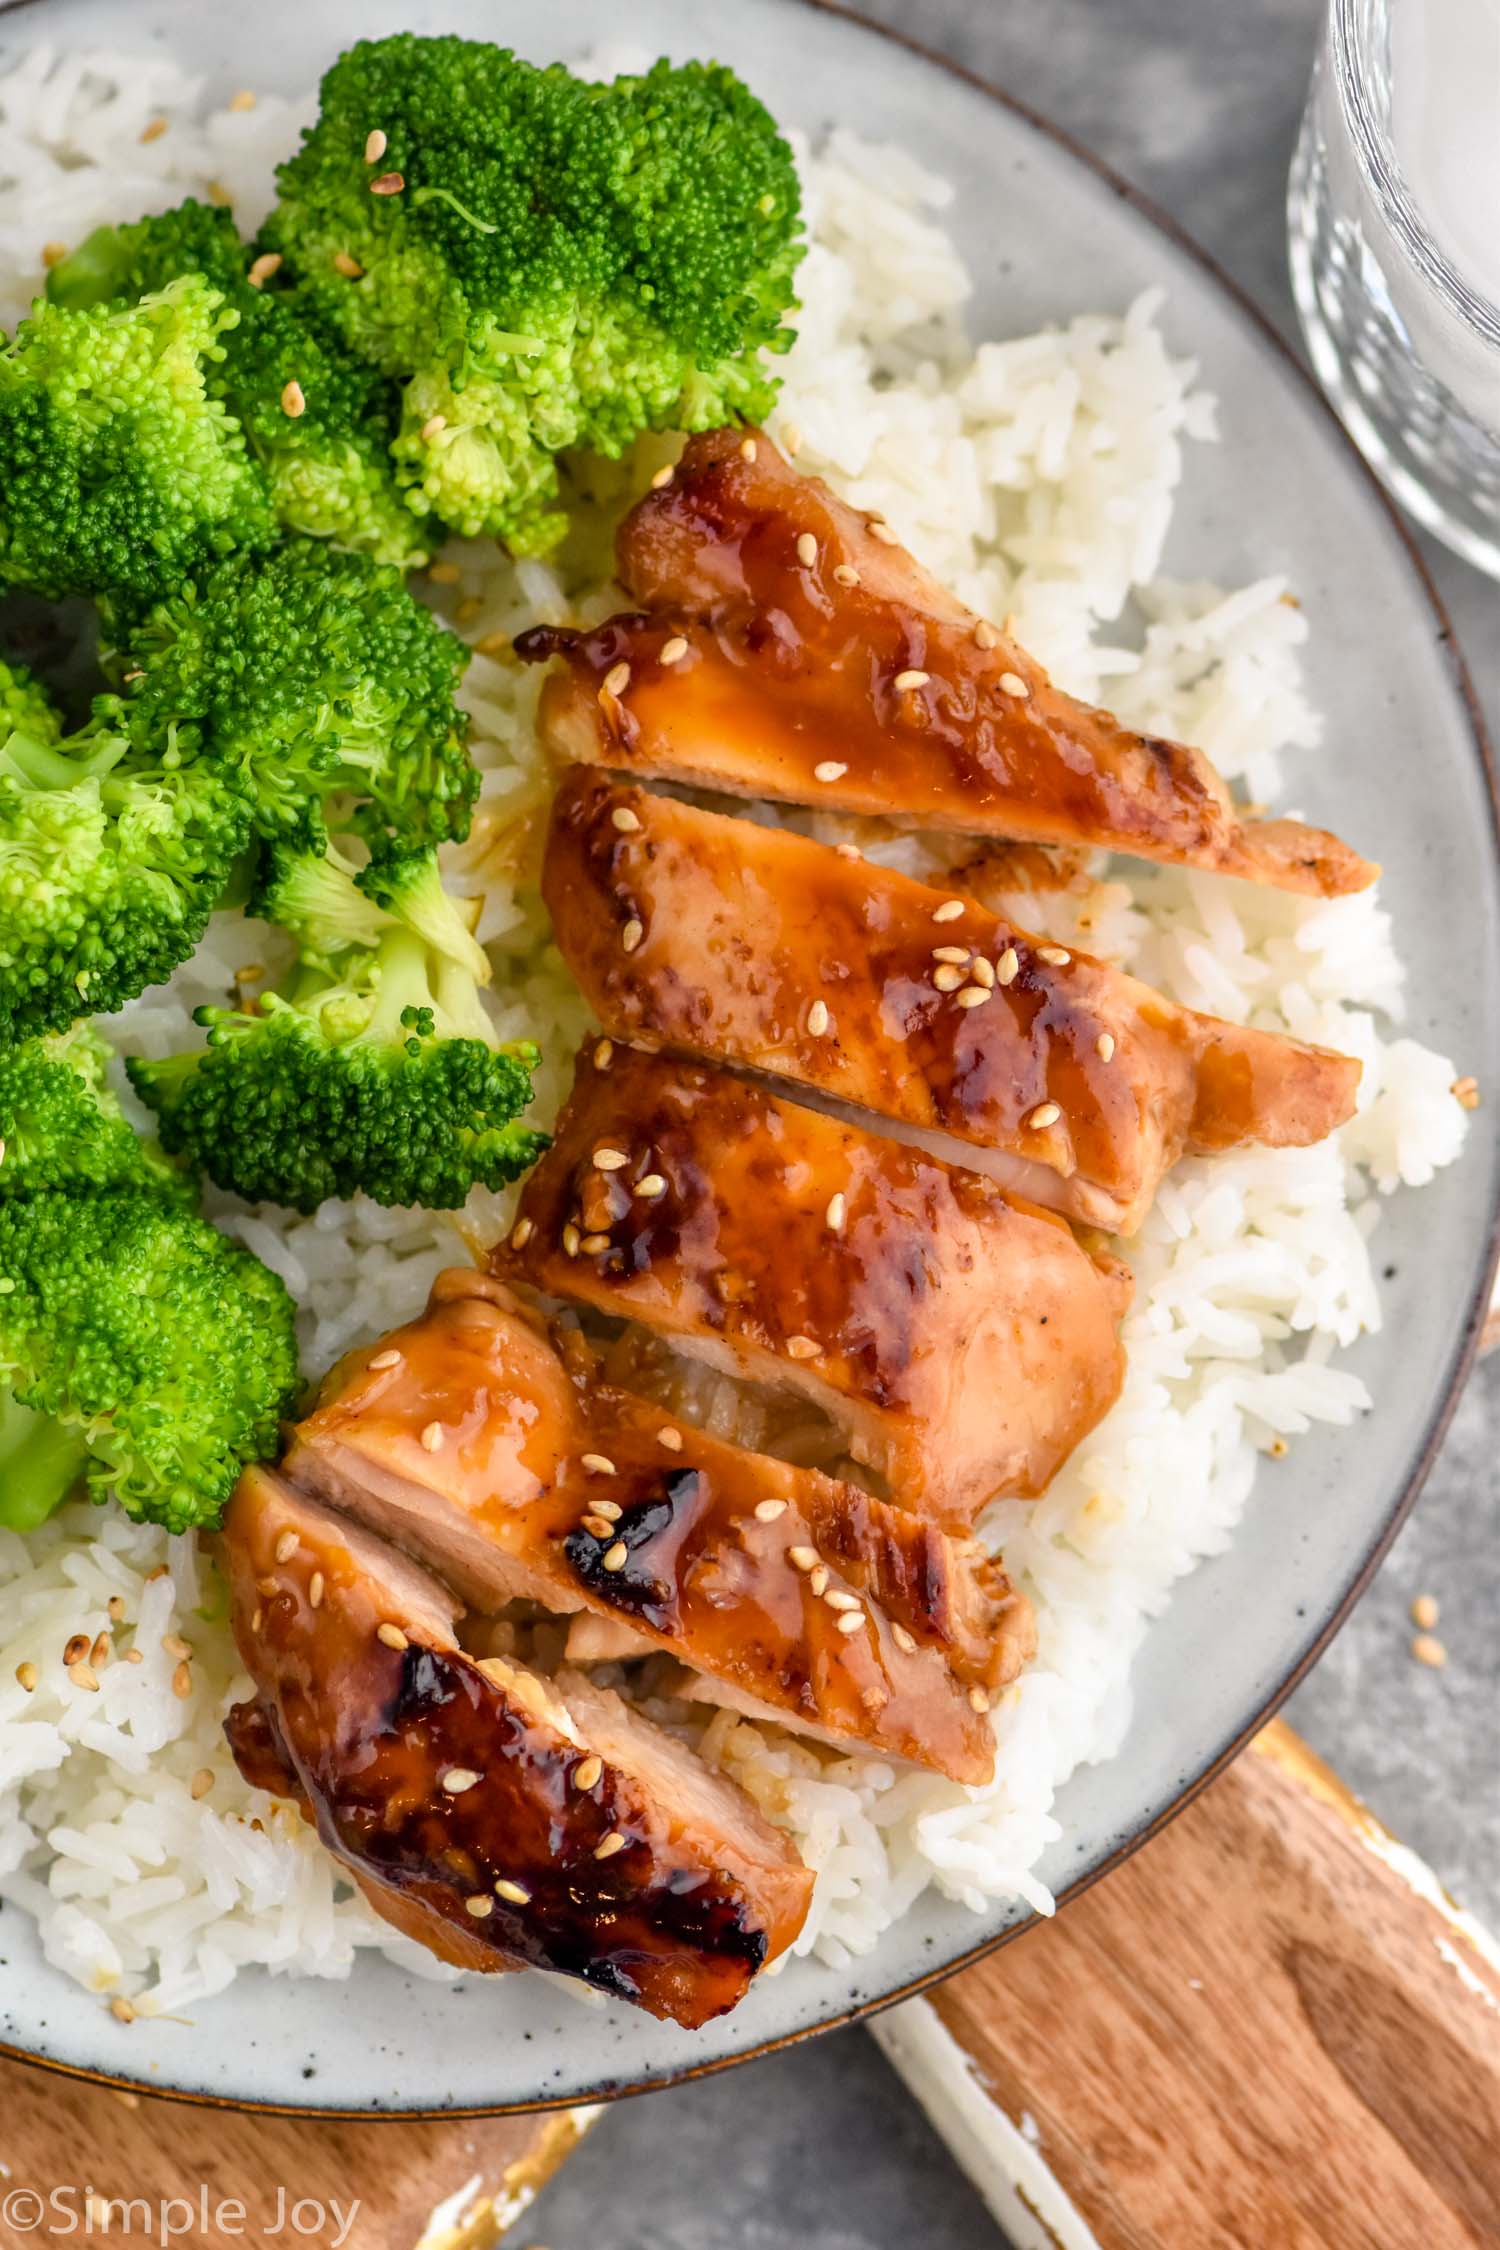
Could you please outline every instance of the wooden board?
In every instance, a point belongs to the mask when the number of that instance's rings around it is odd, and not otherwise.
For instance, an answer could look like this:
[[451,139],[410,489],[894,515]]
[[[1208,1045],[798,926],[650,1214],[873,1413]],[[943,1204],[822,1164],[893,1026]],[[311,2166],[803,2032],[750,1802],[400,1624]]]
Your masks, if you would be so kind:
[[1058,1917],[877,2024],[877,2035],[1024,2250],[1470,2250],[1500,2244],[1500,1956],[1294,1735],[1278,1722],[1158,1838]]

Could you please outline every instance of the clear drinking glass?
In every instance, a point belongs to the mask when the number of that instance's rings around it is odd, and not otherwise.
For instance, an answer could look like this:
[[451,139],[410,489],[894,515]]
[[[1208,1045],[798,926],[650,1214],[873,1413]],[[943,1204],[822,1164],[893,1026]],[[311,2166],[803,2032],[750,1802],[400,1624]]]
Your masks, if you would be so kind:
[[1297,307],[1315,372],[1349,431],[1391,492],[1412,515],[1465,558],[1500,578],[1500,0],[1332,0],[1290,177],[1288,204],[1290,267]]

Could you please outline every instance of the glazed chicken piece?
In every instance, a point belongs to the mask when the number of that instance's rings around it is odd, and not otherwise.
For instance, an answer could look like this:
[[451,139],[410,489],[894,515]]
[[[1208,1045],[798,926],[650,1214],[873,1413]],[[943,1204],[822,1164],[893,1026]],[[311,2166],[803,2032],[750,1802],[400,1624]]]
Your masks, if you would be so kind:
[[514,1233],[491,1257],[494,1270],[646,1326],[729,1372],[805,1393],[845,1431],[853,1456],[881,1474],[898,1501],[960,1531],[997,1492],[1035,1496],[1118,1396],[1124,1368],[1116,1322],[1130,1296],[1129,1274],[1116,1260],[1090,1258],[1061,1218],[1008,1199],[993,1181],[823,1114],[780,1101],[757,1084],[599,1040],[585,1048],[552,1147],[527,1180]]
[[1036,939],[963,895],[945,893],[789,832],[731,820],[579,768],[564,780],[554,804],[542,888],[564,957],[607,1034],[769,1074],[838,1101],[986,1150],[984,1167],[1012,1191],[1080,1222],[1128,1234],[1141,1222],[1163,1173],[1182,1156],[1250,1143],[1303,1146],[1320,1139],[1351,1116],[1361,1066],[1352,1058],[1186,1010],[1105,962]]
[[994,1771],[989,1702],[1031,1655],[1030,1607],[982,1551],[843,1482],[746,1451],[674,1422],[657,1405],[592,1379],[591,1361],[569,1370],[543,1328],[501,1284],[471,1271],[441,1275],[426,1315],[334,1370],[316,1411],[295,1430],[284,1475],[398,1544],[486,1612],[518,1599],[564,1614],[589,1611],[611,1629],[604,1641],[580,1635],[574,1655],[666,1650],[780,1723],[979,1783]]
[[539,626],[515,643],[526,660],[564,659],[542,694],[541,725],[557,756],[738,794],[887,817],[910,826],[1090,846],[1231,874],[1293,891],[1332,896],[1365,888],[1379,872],[1335,836],[1291,820],[1246,820],[1202,752],[1141,734],[1063,693],[1011,639],[965,609],[894,543],[894,536],[841,503],[820,480],[797,474],[764,435],[720,430],[690,440],[672,481],[650,492],[623,521],[617,540],[618,575],[640,609],[584,632]]
[[553,1683],[509,1660],[471,1661],[457,1644],[452,1601],[404,1557],[261,1469],[248,1471],[230,1504],[223,1539],[236,1640],[257,1692],[227,1719],[229,1742],[250,1781],[293,1797],[378,1912],[450,1963],[476,1970],[547,1967],[691,2028],[735,2006],[762,1965],[786,1949],[804,1922],[813,1881],[788,1839],[765,1821],[748,1797],[607,1691],[566,1672]]

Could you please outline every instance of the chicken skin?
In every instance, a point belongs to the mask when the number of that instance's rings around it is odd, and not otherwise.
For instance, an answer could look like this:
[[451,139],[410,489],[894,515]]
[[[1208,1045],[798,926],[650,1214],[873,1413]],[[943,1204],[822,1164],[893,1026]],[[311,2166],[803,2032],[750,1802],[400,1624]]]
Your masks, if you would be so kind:
[[1353,1058],[1186,1010],[1105,962],[1037,939],[978,904],[785,831],[731,820],[579,768],[564,780],[554,804],[542,888],[564,957],[607,1034],[773,1075],[814,1093],[987,1151],[984,1167],[1013,1192],[1084,1223],[1128,1234],[1141,1223],[1163,1173],[1181,1157],[1252,1143],[1301,1146],[1319,1140],[1351,1116],[1361,1067]]
[[505,1659],[470,1660],[453,1636],[454,1605],[405,1558],[263,1470],[248,1471],[232,1500],[222,1537],[236,1639],[257,1695],[231,1711],[225,1731],[251,1782],[292,1797],[380,1914],[454,1965],[483,1971],[543,1966],[691,2028],[736,2006],[761,1966],[792,1943],[807,1913],[813,1880],[791,1844],[739,1790],[609,1692],[566,1672],[555,1683]]
[[1129,1274],[1115,1260],[1090,1258],[1061,1219],[1008,1199],[991,1180],[775,1096],[756,1084],[600,1040],[586,1047],[552,1147],[527,1181],[514,1234],[493,1253],[493,1270],[644,1325],[727,1371],[805,1393],[843,1428],[854,1457],[881,1474],[897,1500],[958,1531],[998,1492],[1035,1496],[1117,1397],[1124,1371],[1116,1321],[1130,1294]]
[[1033,1649],[1030,1607],[981,1550],[846,1483],[731,1446],[672,1420],[657,1405],[593,1379],[588,1361],[572,1370],[501,1283],[457,1270],[440,1278],[427,1314],[335,1370],[315,1411],[295,1431],[284,1476],[399,1545],[484,1611],[521,1599],[563,1614],[585,1611],[626,1633],[574,1654],[666,1650],[780,1723],[979,1783],[994,1771],[990,1698],[1015,1676]]
[[900,549],[884,525],[869,523],[818,480],[797,474],[764,435],[722,430],[691,439],[673,478],[638,502],[617,534],[618,574],[638,609],[585,632],[538,626],[516,641],[523,659],[564,659],[544,689],[540,724],[556,756],[736,794],[885,817],[910,826],[1111,850],[1237,876],[1298,892],[1332,897],[1367,887],[1379,871],[1333,835],[1292,820],[1246,820],[1206,756],[1182,744],[1137,734],[1107,713],[1066,696],[1009,637],[970,613]]

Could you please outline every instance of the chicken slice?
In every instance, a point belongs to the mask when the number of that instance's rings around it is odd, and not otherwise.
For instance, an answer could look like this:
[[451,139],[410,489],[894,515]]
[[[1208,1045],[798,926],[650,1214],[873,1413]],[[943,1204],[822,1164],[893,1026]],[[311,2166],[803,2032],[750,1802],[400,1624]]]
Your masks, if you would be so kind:
[[516,649],[526,660],[565,659],[544,690],[540,723],[556,755],[739,794],[887,817],[907,825],[1109,849],[1328,897],[1366,888],[1379,872],[1335,836],[1295,821],[1245,819],[1205,755],[1180,743],[1137,734],[1109,714],[1065,695],[1012,639],[972,615],[893,542],[814,479],[797,474],[764,436],[721,430],[691,439],[672,481],[650,492],[623,521],[616,546],[620,578],[644,612],[621,615],[586,633],[541,626],[519,636]]
[[982,1551],[848,1484],[741,1449],[671,1421],[644,1398],[570,1374],[539,1325],[496,1280],[458,1270],[440,1277],[427,1314],[337,1369],[315,1411],[296,1430],[283,1473],[416,1556],[484,1611],[521,1598],[562,1614],[587,1610],[748,1695],[782,1722],[978,1783],[994,1771],[989,1703],[1032,1653],[1030,1606]]
[[854,1457],[880,1473],[898,1501],[960,1531],[997,1492],[1035,1496],[1118,1396],[1124,1370],[1116,1322],[1130,1296],[1129,1274],[1116,1260],[1090,1257],[1061,1218],[1008,1199],[992,1180],[822,1114],[780,1101],[758,1084],[599,1041],[584,1051],[551,1149],[527,1180],[513,1237],[492,1253],[493,1270],[647,1326],[726,1371],[805,1393],[844,1429]]
[[1162,1174],[1182,1156],[1252,1143],[1306,1146],[1351,1116],[1361,1065],[1347,1056],[1189,1011],[1099,959],[1036,939],[962,894],[948,894],[789,832],[733,820],[580,769],[564,780],[554,804],[542,884],[562,954],[607,1033],[770,1074],[835,1100],[992,1152],[984,1165],[1011,1190],[1078,1221],[1129,1234],[1146,1214]]
[[237,1641],[257,1697],[231,1710],[226,1731],[251,1780],[294,1793],[328,1849],[355,1874],[374,1908],[446,1960],[470,1969],[549,1968],[692,2028],[736,2006],[761,1966],[792,1943],[805,1918],[813,1881],[788,1838],[765,1820],[748,1797],[661,1730],[579,1675],[560,1674],[555,1684],[509,1659],[469,1660],[454,1638],[452,1602],[405,1558],[264,1470],[247,1471],[228,1510],[223,1540]]

